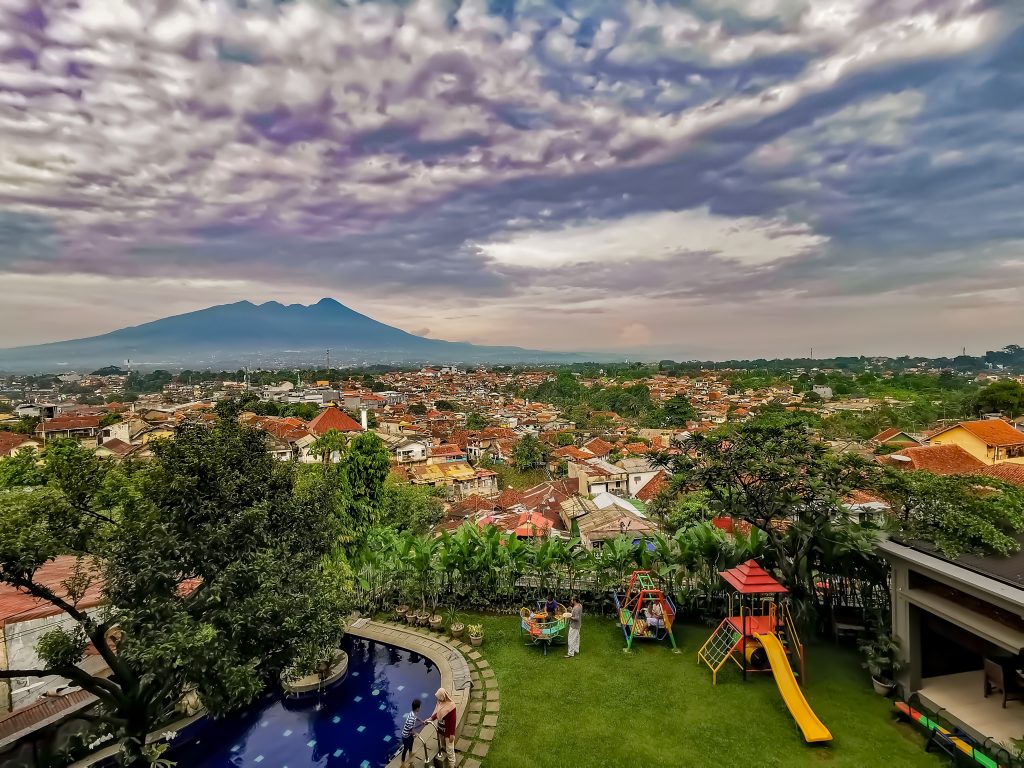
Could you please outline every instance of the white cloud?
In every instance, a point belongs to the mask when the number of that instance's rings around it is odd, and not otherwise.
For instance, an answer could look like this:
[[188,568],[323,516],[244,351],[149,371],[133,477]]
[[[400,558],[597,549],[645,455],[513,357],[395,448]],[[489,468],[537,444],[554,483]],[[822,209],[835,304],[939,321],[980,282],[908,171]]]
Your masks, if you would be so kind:
[[482,253],[499,264],[521,267],[550,268],[591,263],[631,263],[630,269],[643,269],[642,262],[671,260],[684,267],[688,254],[708,254],[748,266],[757,266],[800,255],[827,242],[827,238],[815,234],[805,225],[782,220],[751,217],[726,217],[713,214],[706,208],[692,210],[638,214],[611,221],[586,222],[559,230],[522,232],[476,246]]

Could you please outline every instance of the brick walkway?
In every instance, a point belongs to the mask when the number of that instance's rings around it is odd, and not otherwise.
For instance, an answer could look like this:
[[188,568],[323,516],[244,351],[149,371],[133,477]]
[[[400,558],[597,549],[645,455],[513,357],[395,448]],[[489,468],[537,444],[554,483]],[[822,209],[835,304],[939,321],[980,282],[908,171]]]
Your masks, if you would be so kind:
[[[495,673],[481,653],[482,649],[425,628],[413,627],[397,622],[360,619],[349,625],[347,631],[352,634],[387,643],[411,650],[429,658],[440,668],[443,686],[452,692],[457,704],[457,735],[456,750],[459,768],[479,768],[486,764],[486,758],[498,724],[500,708],[500,699]],[[398,768],[400,763],[396,756],[387,768]]]

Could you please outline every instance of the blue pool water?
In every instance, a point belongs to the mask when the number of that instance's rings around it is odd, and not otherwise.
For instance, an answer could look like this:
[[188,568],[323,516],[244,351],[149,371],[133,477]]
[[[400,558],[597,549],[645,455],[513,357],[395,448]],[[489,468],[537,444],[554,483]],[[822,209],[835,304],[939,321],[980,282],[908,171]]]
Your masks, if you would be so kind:
[[430,660],[415,653],[347,635],[341,647],[349,653],[349,677],[322,696],[318,711],[316,699],[285,703],[278,694],[267,695],[241,713],[210,723],[194,741],[174,750],[170,756],[178,765],[196,768],[383,768],[400,747],[401,720],[415,698],[422,699],[421,716],[426,717],[433,709],[434,693],[440,685],[440,673]]

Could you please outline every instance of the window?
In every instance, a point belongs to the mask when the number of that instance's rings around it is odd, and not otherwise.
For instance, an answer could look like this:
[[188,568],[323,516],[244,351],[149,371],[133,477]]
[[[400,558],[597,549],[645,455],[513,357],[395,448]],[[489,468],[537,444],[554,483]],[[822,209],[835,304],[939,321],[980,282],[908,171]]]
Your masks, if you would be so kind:
[[633,478],[634,483],[639,483],[641,480],[641,476],[634,476],[634,480]]

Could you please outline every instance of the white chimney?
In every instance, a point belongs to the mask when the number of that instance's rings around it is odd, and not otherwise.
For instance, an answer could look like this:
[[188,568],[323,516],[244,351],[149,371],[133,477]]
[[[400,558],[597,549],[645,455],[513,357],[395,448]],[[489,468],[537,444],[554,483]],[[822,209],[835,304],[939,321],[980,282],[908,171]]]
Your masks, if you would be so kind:
[[361,422],[361,427],[364,432],[368,430],[368,417],[366,408],[360,408]]

